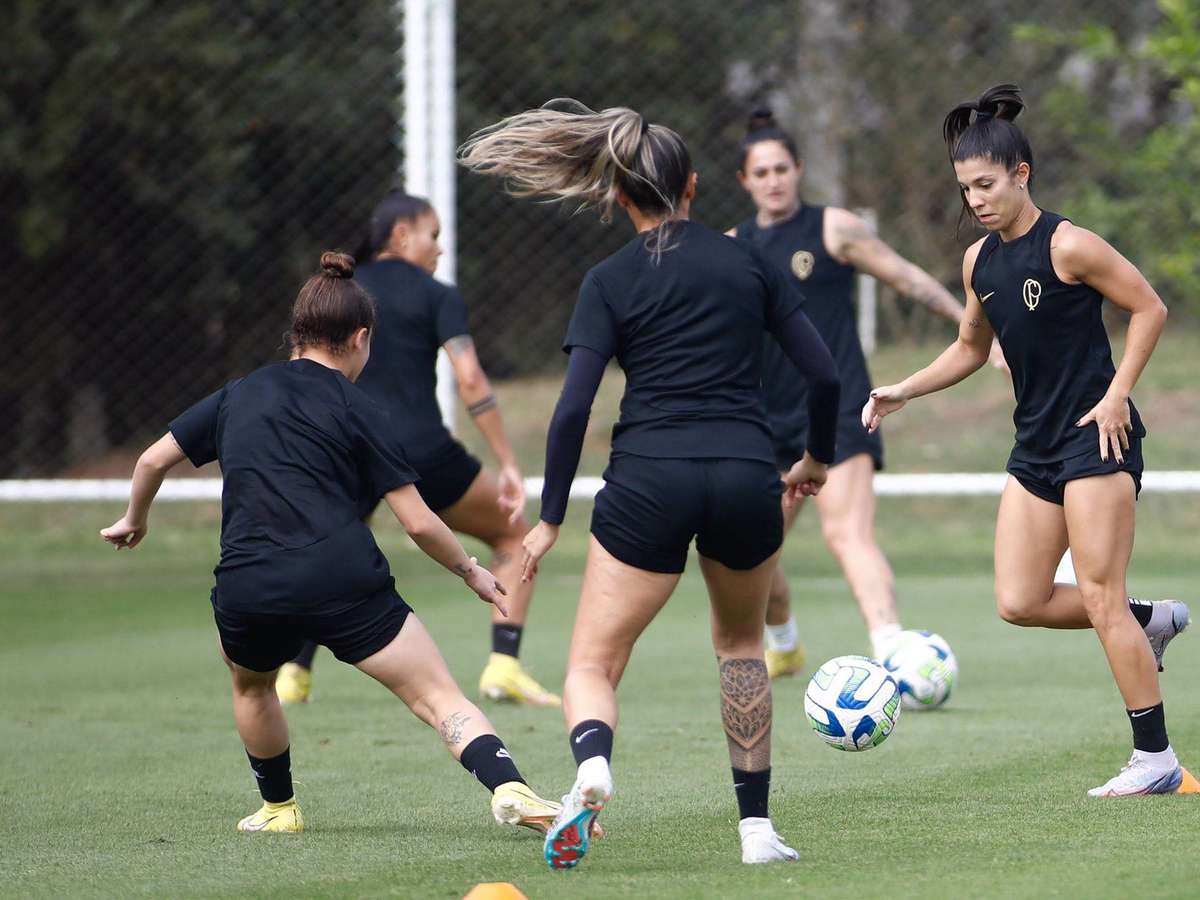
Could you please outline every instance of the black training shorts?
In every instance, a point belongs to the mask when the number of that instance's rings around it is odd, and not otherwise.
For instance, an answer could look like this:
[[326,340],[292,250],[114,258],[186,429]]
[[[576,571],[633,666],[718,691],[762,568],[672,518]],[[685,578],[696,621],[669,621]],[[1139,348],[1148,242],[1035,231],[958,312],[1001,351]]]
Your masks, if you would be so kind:
[[[870,432],[862,425],[859,413],[844,412],[839,414],[835,454],[831,467],[865,452],[871,457],[876,472],[881,471],[884,467],[883,443],[880,431]],[[774,449],[779,470],[785,472],[804,456],[808,434],[806,430],[785,440],[776,440]]]
[[620,453],[613,455],[603,476],[606,483],[595,499],[591,531],[602,546],[620,561],[646,571],[677,573],[684,571],[689,546],[694,537],[700,554],[735,570],[747,570],[759,565],[779,549],[784,535],[780,499],[783,485],[775,468],[769,462],[731,458],[709,459],[659,459]]
[[1130,448],[1123,452],[1124,461],[1119,463],[1111,453],[1107,461],[1102,460],[1096,447],[1084,454],[1049,463],[1033,463],[1014,458],[1019,448],[1015,449],[1007,464],[1007,471],[1014,476],[1027,491],[1044,500],[1063,506],[1066,484],[1073,480],[1123,471],[1129,473],[1135,485],[1135,496],[1140,493],[1142,475],[1144,467],[1140,438],[1130,438]]
[[358,663],[387,646],[399,633],[411,609],[392,587],[356,601],[301,614],[264,613],[222,609],[213,604],[214,615],[224,652],[237,665],[259,672],[268,672],[295,658],[306,641],[312,641],[328,647],[339,660],[351,664]]
[[482,469],[482,464],[457,441],[453,441],[431,461],[413,465],[420,477],[415,486],[425,503],[432,511],[437,512],[451,506],[463,497]]

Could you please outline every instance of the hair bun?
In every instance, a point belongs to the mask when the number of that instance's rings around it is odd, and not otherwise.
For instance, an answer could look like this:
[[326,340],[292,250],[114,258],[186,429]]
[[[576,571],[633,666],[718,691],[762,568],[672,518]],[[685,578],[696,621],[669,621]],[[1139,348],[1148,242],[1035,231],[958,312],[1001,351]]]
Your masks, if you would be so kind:
[[975,103],[975,108],[978,114],[985,118],[995,118],[1010,121],[1014,120],[1024,109],[1024,103],[1019,86],[1008,83],[994,86],[983,93]]
[[328,277],[349,279],[353,277],[355,268],[355,259],[347,253],[335,251],[325,251],[320,258],[320,265],[322,273]]
[[747,133],[752,133],[756,131],[778,127],[773,113],[768,107],[758,107],[751,112],[747,123]]

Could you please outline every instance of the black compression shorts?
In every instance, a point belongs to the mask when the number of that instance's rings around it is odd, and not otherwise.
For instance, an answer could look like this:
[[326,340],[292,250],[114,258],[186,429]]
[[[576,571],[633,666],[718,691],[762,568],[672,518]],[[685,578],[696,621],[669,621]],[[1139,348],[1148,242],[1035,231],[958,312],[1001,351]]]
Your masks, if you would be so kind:
[[734,570],[750,570],[770,557],[782,545],[783,533],[780,499],[783,485],[777,472],[769,462],[731,458],[713,459],[661,459],[615,453],[603,475],[606,483],[595,499],[591,532],[605,549],[622,562],[647,571],[676,573],[684,571],[689,546],[695,537],[699,553]]
[[482,464],[459,443],[454,441],[434,459],[414,466],[420,477],[415,486],[428,507],[435,513],[456,503],[463,497],[482,469]]

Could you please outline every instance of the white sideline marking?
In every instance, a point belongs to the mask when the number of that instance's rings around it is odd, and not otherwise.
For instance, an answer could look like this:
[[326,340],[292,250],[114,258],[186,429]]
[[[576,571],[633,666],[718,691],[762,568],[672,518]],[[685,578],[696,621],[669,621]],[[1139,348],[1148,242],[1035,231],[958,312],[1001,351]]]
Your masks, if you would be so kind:
[[[0,481],[0,502],[126,501],[129,495],[129,481],[125,479],[16,479]],[[874,480],[876,493],[881,496],[963,496],[1000,494],[1007,477],[1005,473],[930,473],[926,474],[880,474]],[[222,480],[218,478],[175,478],[164,482],[157,496],[158,501],[220,500]],[[1200,493],[1200,471],[1147,471],[1143,477],[1143,490],[1154,493]],[[603,479],[598,477],[578,477],[572,484],[570,495],[573,500],[592,500],[603,485]],[[525,478],[525,489],[531,498],[539,497],[543,484],[542,477]]]

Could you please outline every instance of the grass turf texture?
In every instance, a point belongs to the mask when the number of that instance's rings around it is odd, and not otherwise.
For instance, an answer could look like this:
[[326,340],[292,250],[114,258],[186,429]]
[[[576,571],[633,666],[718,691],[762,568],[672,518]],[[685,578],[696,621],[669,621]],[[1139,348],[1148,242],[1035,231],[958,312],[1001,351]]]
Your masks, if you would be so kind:
[[[233,824],[260,803],[234,727],[207,599],[220,515],[213,504],[157,508],[147,544],[132,553],[114,553],[95,534],[120,512],[115,505],[2,506],[0,554],[0,732],[0,895],[461,897],[477,881],[512,881],[533,898],[557,896],[723,897],[748,896],[1145,897],[1194,897],[1200,870],[1200,797],[1096,801],[1083,792],[1114,774],[1128,753],[1129,727],[1093,634],[1019,629],[1000,622],[992,609],[990,554],[996,499],[884,499],[880,501],[879,531],[897,572],[905,623],[942,632],[959,656],[962,684],[944,711],[905,713],[886,744],[866,754],[834,753],[810,733],[801,708],[805,678],[776,685],[772,814],[780,831],[802,854],[798,865],[742,867],[703,591],[694,559],[675,597],[639,644],[625,678],[615,757],[617,794],[602,820],[610,833],[575,872],[547,871],[535,836],[492,823],[485,793],[441,748],[438,739],[378,685],[324,653],[318,657],[314,702],[289,713],[298,793],[310,830],[299,836],[237,835]],[[388,524],[377,529],[402,587],[470,693],[487,653],[486,611]],[[820,544],[810,510],[786,548],[809,664],[864,648],[865,636],[847,589]],[[543,565],[524,657],[547,686],[560,686],[583,557],[588,505],[576,504],[559,545]],[[1143,498],[1130,587],[1141,596],[1179,595],[1191,591],[1200,512],[1193,496]],[[574,771],[558,711],[486,707],[534,788],[553,796],[568,788]],[[1200,771],[1199,631],[1171,645],[1163,684],[1172,738],[1185,763]]]

